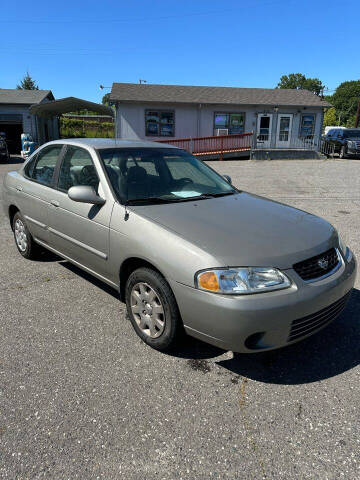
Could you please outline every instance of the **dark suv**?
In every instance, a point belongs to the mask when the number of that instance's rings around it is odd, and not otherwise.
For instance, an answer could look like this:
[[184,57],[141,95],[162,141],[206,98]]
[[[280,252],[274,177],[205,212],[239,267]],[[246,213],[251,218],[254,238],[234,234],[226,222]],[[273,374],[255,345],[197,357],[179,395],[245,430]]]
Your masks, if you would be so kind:
[[326,140],[335,147],[335,153],[339,153],[340,158],[346,158],[352,156],[360,156],[360,128],[356,129],[335,128],[330,130],[325,137]]
[[9,154],[6,139],[5,134],[2,132],[0,132],[0,161],[5,160],[3,161],[8,161],[9,159]]

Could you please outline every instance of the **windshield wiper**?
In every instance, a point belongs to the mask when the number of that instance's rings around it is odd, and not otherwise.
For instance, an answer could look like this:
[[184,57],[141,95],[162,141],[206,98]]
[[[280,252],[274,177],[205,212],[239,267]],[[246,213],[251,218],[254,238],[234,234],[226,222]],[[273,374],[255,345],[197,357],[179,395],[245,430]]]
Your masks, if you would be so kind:
[[139,198],[131,199],[127,200],[126,204],[129,205],[134,205],[140,203],[168,203],[174,201],[174,199],[167,199],[159,197],[145,197],[143,198]]
[[213,198],[223,196],[232,195],[236,193],[238,193],[234,190],[232,191],[227,192],[213,193],[205,193],[201,194],[202,197],[206,197],[206,198],[210,197]]
[[230,191],[232,192],[210,193],[204,193],[196,196],[186,197],[169,198],[155,197],[149,197],[130,199],[126,202],[126,205],[147,204],[154,204],[175,203],[198,200],[203,200],[216,197],[235,194],[237,191]]

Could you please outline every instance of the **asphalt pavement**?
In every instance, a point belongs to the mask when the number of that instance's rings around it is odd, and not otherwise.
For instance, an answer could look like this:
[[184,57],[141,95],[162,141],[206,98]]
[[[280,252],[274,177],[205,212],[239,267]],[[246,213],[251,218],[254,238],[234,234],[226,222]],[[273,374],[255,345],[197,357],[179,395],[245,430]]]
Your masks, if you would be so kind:
[[[92,479],[160,480],[199,479],[339,479],[356,480],[360,478],[360,367],[360,280],[344,313],[328,327],[309,339],[287,348],[262,354],[242,355],[226,352],[189,338],[171,355],[159,353],[144,345],[135,334],[115,291],[65,261],[49,254],[36,261],[25,260],[17,253],[8,219],[0,212],[0,479]],[[360,259],[360,160],[293,161],[241,161],[211,162],[212,167],[231,176],[235,185],[242,189],[273,198],[324,217],[336,226]],[[10,165],[0,164],[0,196],[3,176],[20,165],[13,157]]]

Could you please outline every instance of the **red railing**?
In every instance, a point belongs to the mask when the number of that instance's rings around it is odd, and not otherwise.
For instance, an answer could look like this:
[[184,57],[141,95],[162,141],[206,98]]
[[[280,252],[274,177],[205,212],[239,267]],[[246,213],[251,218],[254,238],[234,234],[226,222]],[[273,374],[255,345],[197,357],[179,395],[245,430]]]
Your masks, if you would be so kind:
[[158,140],[159,143],[167,143],[188,151],[195,155],[202,155],[219,154],[221,160],[224,153],[250,150],[251,148],[253,132],[248,132],[248,133],[217,136],[200,137],[176,139]]

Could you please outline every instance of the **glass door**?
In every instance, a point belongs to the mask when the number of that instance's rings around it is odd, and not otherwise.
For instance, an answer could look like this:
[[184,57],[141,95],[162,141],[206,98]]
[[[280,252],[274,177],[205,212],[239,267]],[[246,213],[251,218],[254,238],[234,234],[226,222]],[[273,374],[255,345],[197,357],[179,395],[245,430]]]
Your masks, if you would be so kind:
[[258,114],[257,131],[257,148],[266,148],[270,147],[271,140],[272,120],[272,114]]
[[279,114],[278,117],[277,131],[276,144],[276,148],[285,148],[290,146],[291,134],[292,123],[293,115],[291,114]]

